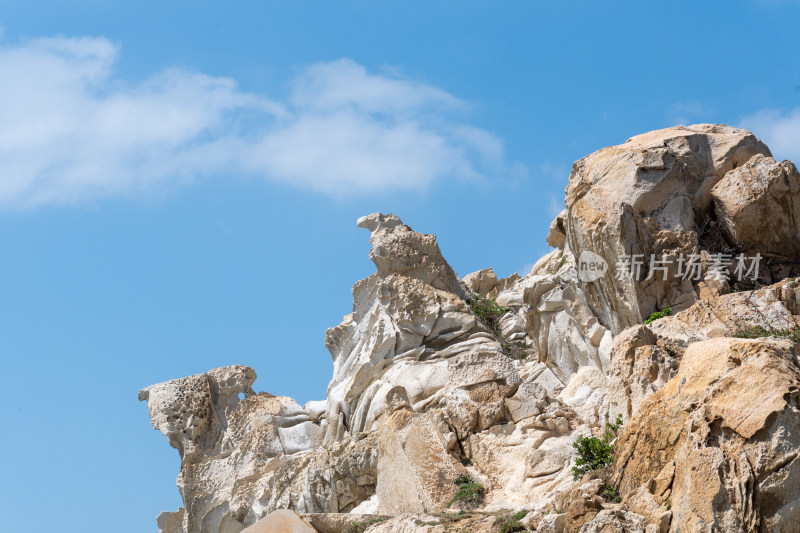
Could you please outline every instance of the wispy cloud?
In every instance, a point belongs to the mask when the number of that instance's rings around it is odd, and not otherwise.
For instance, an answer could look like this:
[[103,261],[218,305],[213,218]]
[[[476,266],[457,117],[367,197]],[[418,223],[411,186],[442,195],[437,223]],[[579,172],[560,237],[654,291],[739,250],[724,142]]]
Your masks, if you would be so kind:
[[779,160],[789,159],[796,163],[800,164],[800,108],[789,111],[775,110],[763,110],[747,117],[742,120],[740,126],[751,131],[769,146],[775,158]]
[[702,103],[693,101],[687,102],[676,102],[667,109],[666,114],[666,119],[674,125],[688,125],[700,122],[708,115],[708,111]]
[[508,172],[501,138],[465,122],[470,106],[442,89],[392,73],[372,73],[350,59],[310,65],[289,81],[290,95],[285,102],[242,91],[234,80],[171,68],[136,84],[126,83],[113,75],[120,47],[103,38],[53,37],[0,47],[0,206],[26,207],[44,204],[76,202],[113,195],[143,193],[184,184],[204,175],[248,174],[335,196],[402,190],[423,190],[436,180],[455,177],[474,179]]

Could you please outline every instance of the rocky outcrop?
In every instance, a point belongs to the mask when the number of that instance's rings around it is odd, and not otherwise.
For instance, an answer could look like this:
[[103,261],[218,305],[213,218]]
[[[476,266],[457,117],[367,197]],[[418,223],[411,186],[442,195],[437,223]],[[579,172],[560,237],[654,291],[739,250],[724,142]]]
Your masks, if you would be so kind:
[[464,285],[472,293],[478,294],[483,296],[487,296],[491,292],[498,287],[499,283],[498,279],[492,268],[488,268],[469,274],[463,278]]
[[399,409],[389,416],[381,429],[379,439],[378,490],[379,512],[387,514],[415,513],[420,514],[441,512],[449,505],[456,491],[453,480],[465,470],[448,451],[448,444],[444,439],[435,422],[427,414],[416,414],[409,409]]
[[[749,132],[726,126],[714,125],[698,125],[660,130],[633,137],[624,144],[599,150],[575,163],[566,192],[566,244],[576,258],[588,251],[603,258],[609,264],[609,273],[584,286],[587,301],[604,326],[616,334],[648,317],[654,311],[665,307],[688,308],[695,300],[695,286],[676,273],[676,264],[663,277],[664,270],[651,277],[651,257],[675,259],[682,253],[688,256],[719,244],[706,241],[708,226],[713,216],[711,190],[730,171],[745,164],[755,155],[771,156],[768,148]],[[631,278],[622,273],[632,270],[624,258],[634,256],[644,261],[641,270]]]
[[770,157],[758,154],[743,165],[728,172],[722,180],[713,187],[712,194],[715,212],[721,228],[730,243],[742,252],[758,253],[792,262],[800,259],[800,174],[794,164],[788,161],[780,163]]
[[[353,310],[324,336],[335,367],[325,400],[300,406],[292,399],[253,391],[254,370],[236,365],[142,389],[153,424],[179,452],[182,467],[177,481],[185,506],[158,518],[161,533],[239,533],[247,527],[274,528],[279,516],[323,533],[343,531],[395,532],[496,531],[500,520],[517,520],[532,532],[790,531],[799,521],[800,468],[796,468],[800,374],[796,341],[800,338],[800,283],[790,278],[800,270],[795,196],[800,177],[792,163],[773,161],[767,148],[749,132],[721,125],[700,125],[655,131],[590,155],[575,163],[566,192],[566,209],[552,222],[547,240],[556,250],[537,261],[529,273],[501,279],[489,268],[459,278],[442,256],[435,237],[416,232],[394,215],[374,214],[359,219],[358,226],[369,230],[376,272],[353,286]],[[619,415],[625,420],[612,469],[574,479],[575,437],[602,434],[607,420]],[[760,254],[765,261],[743,283],[729,279],[736,265],[718,266],[719,255]],[[482,501],[459,502],[457,481],[481,484]],[[680,254],[698,260],[694,279],[681,272]],[[670,306],[672,315],[642,324],[653,311]],[[642,257],[641,271],[628,276],[631,256]],[[305,514],[306,524],[287,514],[269,514],[284,508]]]
[[778,338],[752,339],[718,338],[691,344],[682,358],[678,374],[650,398],[644,401],[624,431],[618,446],[615,481],[623,498],[642,490],[647,491],[663,510],[672,512],[671,531],[785,531],[789,525],[800,523],[800,462],[800,366],[797,344]]

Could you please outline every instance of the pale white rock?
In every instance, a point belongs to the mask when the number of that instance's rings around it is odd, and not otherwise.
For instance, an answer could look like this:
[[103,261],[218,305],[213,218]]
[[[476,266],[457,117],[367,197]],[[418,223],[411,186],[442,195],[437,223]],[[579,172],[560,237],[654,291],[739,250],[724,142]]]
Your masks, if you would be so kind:
[[[304,511],[326,510],[335,511],[354,505],[374,494],[376,461],[364,447],[357,445],[316,454],[312,452],[321,445],[324,430],[292,398],[253,393],[251,386],[257,375],[252,369],[242,366],[232,366],[151,386],[140,391],[140,399],[147,402],[154,427],[166,435],[172,445],[178,449],[182,464],[178,485],[183,497],[184,508],[176,513],[166,513],[159,518],[159,528],[163,533],[184,532],[237,532],[282,505],[281,498],[291,497],[296,509]],[[359,459],[363,464],[363,486],[341,484],[339,499],[329,500],[319,481],[351,474]],[[292,489],[293,479],[304,479],[304,486]],[[341,470],[343,460],[349,465],[346,473]]]
[[610,353],[611,334],[600,322],[586,301],[585,295],[575,274],[574,268],[568,268],[561,273],[550,277],[543,277],[525,290],[525,301],[530,307],[527,316],[527,326],[528,336],[532,339],[540,360],[546,363],[564,385],[568,382],[570,377],[580,366],[593,366],[602,370],[608,369]]
[[295,511],[283,509],[281,510],[276,510],[254,524],[242,530],[242,533],[317,533],[313,526],[298,514]]
[[383,215],[378,212],[358,219],[358,226],[367,229],[371,232],[370,242],[372,246],[369,257],[376,265],[379,276],[384,277],[389,274],[397,274],[420,280],[438,289],[449,292],[466,299],[469,295],[463,284],[450,266],[444,259],[433,235],[422,234],[414,231],[393,214]]
[[378,496],[376,492],[373,496],[359,504],[350,511],[350,514],[376,514],[378,510]]
[[566,522],[566,513],[562,514],[549,514],[544,516],[536,529],[536,533],[563,533]]
[[326,412],[327,408],[327,400],[321,400],[319,401],[310,401],[303,405],[303,409],[308,415],[312,420],[316,420],[320,418]]
[[607,377],[600,369],[590,366],[579,367],[577,372],[572,375],[567,386],[560,393],[559,398],[577,414],[581,420],[593,426],[598,427],[603,425],[607,418],[614,419],[618,414],[612,406],[612,399],[609,392],[609,385]]
[[488,268],[466,275],[463,279],[464,284],[470,292],[484,296],[487,295],[498,286],[498,279],[492,268]]
[[659,533],[655,526],[650,526],[645,518],[637,514],[619,509],[615,510],[601,510],[591,521],[583,525],[578,533]]

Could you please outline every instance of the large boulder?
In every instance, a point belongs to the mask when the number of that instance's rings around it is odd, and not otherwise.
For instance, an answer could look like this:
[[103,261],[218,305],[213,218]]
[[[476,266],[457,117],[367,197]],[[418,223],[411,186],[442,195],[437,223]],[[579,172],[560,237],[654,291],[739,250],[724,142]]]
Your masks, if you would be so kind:
[[753,254],[758,253],[790,261],[800,259],[800,173],[790,161],[778,162],[773,158],[758,154],[743,165],[727,173],[723,179],[713,187],[712,194],[716,215],[727,238],[741,252]]
[[[668,306],[686,308],[695,300],[695,290],[690,282],[677,274],[675,264],[670,271],[660,270],[650,277],[650,257],[675,259],[681,254],[697,253],[704,243],[706,221],[713,216],[711,189],[731,170],[745,164],[755,155],[771,156],[767,147],[749,132],[723,125],[702,124],[688,127],[680,126],[639,135],[620,145],[602,149],[575,163],[566,190],[566,245],[578,260],[587,251],[608,262],[608,272],[598,279],[582,284],[587,301],[603,325],[615,334],[640,322],[655,310]],[[641,272],[627,276],[634,255],[643,261]]]
[[453,482],[464,469],[448,452],[447,443],[435,423],[426,414],[416,414],[408,409],[399,409],[389,416],[380,431],[377,493],[380,504],[379,512],[386,514],[414,513],[419,514],[442,512],[448,505],[457,490]]
[[487,268],[467,275],[463,278],[463,282],[469,291],[483,296],[487,295],[499,285],[498,279],[492,268]]
[[760,531],[765,532],[794,531],[800,520],[800,367],[797,344],[778,338],[741,339],[735,338],[717,338],[691,344],[682,358],[678,374],[650,398],[646,399],[625,427],[617,446],[614,480],[624,501],[641,501],[641,490],[647,491],[664,512],[671,507],[672,517],[670,531]]

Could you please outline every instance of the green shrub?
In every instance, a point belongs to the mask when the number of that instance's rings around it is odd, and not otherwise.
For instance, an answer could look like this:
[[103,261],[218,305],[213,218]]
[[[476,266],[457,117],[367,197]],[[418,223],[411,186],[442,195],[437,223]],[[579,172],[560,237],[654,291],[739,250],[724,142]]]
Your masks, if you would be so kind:
[[668,316],[672,315],[671,307],[666,307],[660,311],[653,312],[648,319],[645,320],[645,324],[649,324],[654,321]]
[[364,531],[373,525],[384,521],[389,520],[390,517],[378,517],[372,519],[365,522],[353,522],[350,527],[348,533],[364,533]]
[[572,469],[573,477],[576,482],[588,472],[601,469],[611,464],[613,460],[614,448],[612,442],[622,425],[622,415],[618,415],[614,423],[607,420],[604,435],[602,439],[597,437],[579,435],[576,440],[572,445],[577,452],[578,456]]
[[461,501],[471,506],[479,504],[483,501],[485,494],[485,488],[481,484],[476,482],[471,476],[465,474],[461,474],[454,480],[454,484],[458,486],[458,490],[453,498],[448,505],[452,505],[455,501]]
[[750,339],[775,336],[789,339],[796,343],[800,342],[800,329],[795,328],[777,329],[766,329],[760,326],[754,326],[754,327],[734,333],[732,337]]
[[477,317],[492,330],[497,331],[499,327],[498,321],[500,317],[507,313],[509,309],[497,305],[495,298],[488,298],[475,293],[467,302],[470,308]]
[[495,523],[501,533],[510,533],[527,530],[521,521],[527,514],[527,510],[521,510],[513,514],[506,512],[501,514],[496,518]]
[[607,484],[602,491],[601,494],[604,498],[612,502],[617,503],[621,502],[621,497],[619,496],[617,488],[611,485]]

